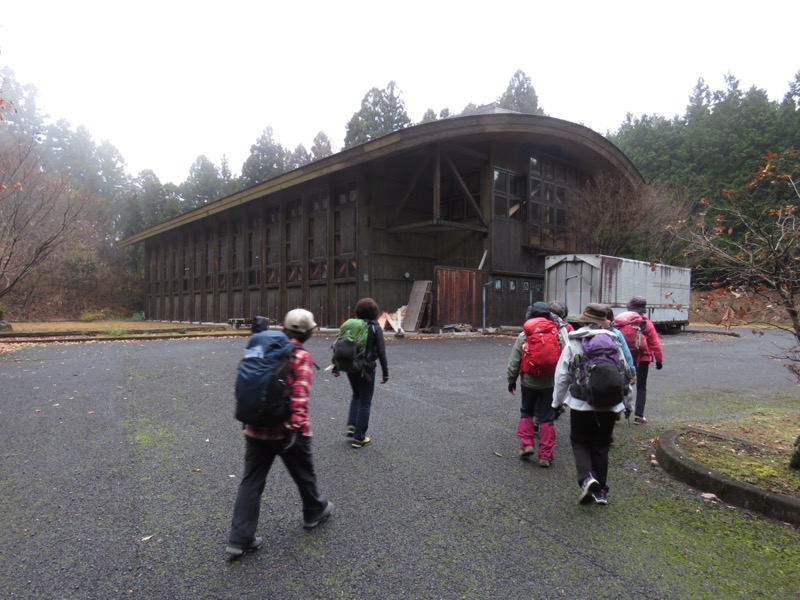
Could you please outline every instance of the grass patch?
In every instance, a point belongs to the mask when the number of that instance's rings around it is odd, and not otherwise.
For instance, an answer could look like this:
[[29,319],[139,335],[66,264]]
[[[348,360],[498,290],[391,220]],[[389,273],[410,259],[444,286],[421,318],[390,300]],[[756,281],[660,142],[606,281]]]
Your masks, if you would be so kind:
[[142,418],[138,420],[130,426],[132,440],[142,446],[150,448],[164,449],[170,447],[175,437],[174,433],[165,427],[154,423],[151,420]]
[[114,337],[122,337],[127,336],[129,332],[125,329],[117,328],[110,328],[112,329],[107,329],[101,332],[101,336]]
[[694,426],[717,435],[709,435],[693,432],[680,436],[677,440],[679,447],[692,459],[710,469],[734,479],[762,487],[772,492],[800,498],[800,471],[789,468],[789,462],[794,442],[800,434],[800,414],[795,411],[761,410],[752,414],[734,419],[716,422],[712,425],[702,424]]
[[731,438],[721,438],[700,432],[690,432],[679,437],[677,441],[680,448],[691,458],[705,467],[734,479],[764,488],[772,492],[800,498],[800,471],[789,468],[789,453],[779,449],[752,444]]

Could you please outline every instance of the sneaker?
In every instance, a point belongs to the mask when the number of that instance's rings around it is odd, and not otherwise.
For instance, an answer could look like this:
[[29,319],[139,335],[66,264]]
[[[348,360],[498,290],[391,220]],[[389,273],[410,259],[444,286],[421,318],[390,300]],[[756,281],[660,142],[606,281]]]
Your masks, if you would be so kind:
[[519,451],[519,459],[527,461],[534,455],[535,449],[531,446],[527,446]]
[[371,441],[369,437],[365,437],[362,439],[357,439],[353,438],[353,440],[351,444],[352,448],[362,448],[370,443]]
[[353,425],[348,425],[345,433],[346,437],[351,438],[354,436],[355,430],[355,426]]
[[581,486],[581,492],[579,496],[579,504],[585,504],[591,502],[594,494],[600,493],[600,483],[595,479],[591,473],[583,482]]
[[543,468],[547,468],[551,466],[551,461],[546,459],[539,459],[539,466]]
[[642,425],[647,423],[648,422],[646,418],[642,416],[635,416],[634,419],[634,424],[637,424]]
[[304,528],[309,529],[313,528],[328,519],[332,512],[334,505],[330,500],[326,506],[317,518],[304,522]]
[[604,505],[608,505],[607,495],[607,491],[602,489],[600,491],[593,495],[596,504]]
[[231,560],[242,556],[246,553],[250,553],[256,551],[263,543],[263,539],[257,535],[250,544],[246,546],[242,546],[235,544],[228,544],[225,549],[226,552]]

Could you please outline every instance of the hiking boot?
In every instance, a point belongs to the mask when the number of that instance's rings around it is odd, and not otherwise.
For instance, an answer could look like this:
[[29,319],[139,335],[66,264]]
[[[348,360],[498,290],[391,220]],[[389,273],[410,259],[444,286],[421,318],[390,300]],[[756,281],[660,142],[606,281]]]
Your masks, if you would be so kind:
[[647,424],[648,420],[643,416],[635,416],[634,419],[634,424],[640,425]]
[[262,537],[256,536],[252,542],[248,545],[244,546],[229,543],[226,547],[225,550],[231,560],[241,557],[246,553],[250,553],[256,551],[263,543]]
[[534,455],[535,449],[531,446],[527,446],[519,451],[519,459],[527,461]]
[[355,430],[355,426],[353,425],[349,425],[346,427],[346,431],[345,433],[346,437],[351,438],[354,436]]
[[607,495],[607,491],[602,489],[594,495],[594,499],[596,504],[603,505],[608,505]]
[[543,459],[539,459],[539,466],[543,468],[549,468],[551,464],[551,460]]
[[357,449],[362,448],[370,443],[371,441],[369,437],[363,437],[365,438],[359,440],[354,438],[351,444],[351,447]]
[[331,514],[334,507],[333,501],[328,501],[327,505],[320,514],[319,516],[311,520],[304,521],[303,527],[307,529],[313,528],[328,519]]
[[600,493],[600,483],[595,479],[591,473],[583,482],[581,485],[581,492],[579,496],[579,504],[585,504],[591,502],[594,494]]

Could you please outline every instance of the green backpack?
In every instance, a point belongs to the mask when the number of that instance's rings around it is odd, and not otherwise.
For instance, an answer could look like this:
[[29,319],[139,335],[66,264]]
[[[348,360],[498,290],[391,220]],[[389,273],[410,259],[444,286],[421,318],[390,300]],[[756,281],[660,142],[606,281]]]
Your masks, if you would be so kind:
[[360,373],[364,368],[367,358],[367,342],[369,330],[369,323],[363,319],[353,318],[344,322],[340,327],[338,336],[332,347],[333,352],[332,361],[336,369],[341,372]]

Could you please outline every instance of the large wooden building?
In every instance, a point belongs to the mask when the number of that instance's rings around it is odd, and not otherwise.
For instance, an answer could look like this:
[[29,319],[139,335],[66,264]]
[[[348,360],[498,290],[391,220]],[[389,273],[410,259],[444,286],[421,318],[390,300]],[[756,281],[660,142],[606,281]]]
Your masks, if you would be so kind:
[[351,315],[358,298],[372,296],[384,310],[392,311],[408,303],[414,281],[431,281],[430,326],[458,323],[492,326],[519,324],[529,303],[543,298],[544,255],[582,250],[579,238],[570,226],[571,193],[600,170],[639,183],[642,177],[629,159],[607,139],[586,127],[558,119],[491,109],[410,127],[296,169],[127,238],[121,244],[145,243],[145,307],[147,320],[218,322],[261,314],[279,323],[287,310],[298,306],[311,310],[321,326],[336,326]]

